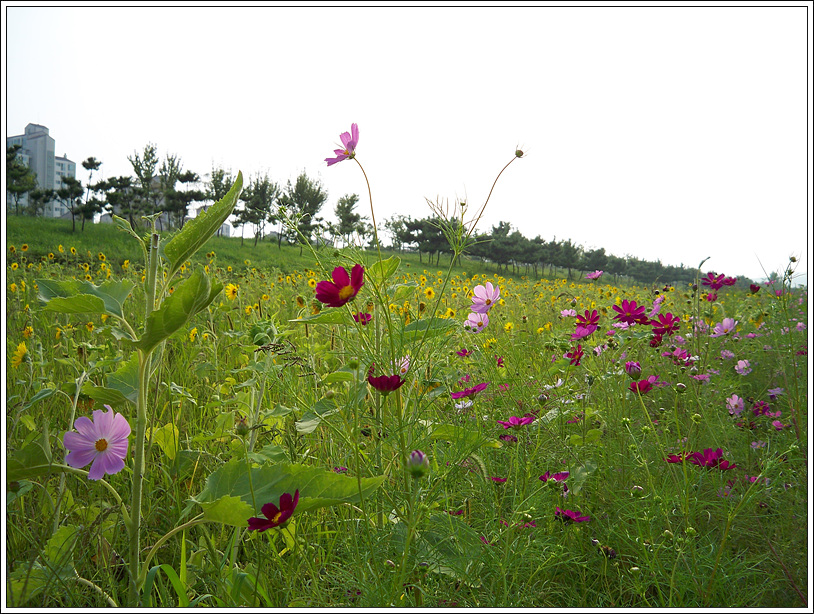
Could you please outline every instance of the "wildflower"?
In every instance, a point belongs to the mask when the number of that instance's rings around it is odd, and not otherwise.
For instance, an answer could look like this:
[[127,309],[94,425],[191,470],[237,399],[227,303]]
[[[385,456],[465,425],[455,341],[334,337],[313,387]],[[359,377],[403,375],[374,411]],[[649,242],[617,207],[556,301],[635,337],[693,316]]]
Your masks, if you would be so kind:
[[760,289],[760,286],[756,284],[750,284],[750,291],[752,294],[756,294]]
[[471,312],[463,326],[472,332],[477,333],[481,332],[489,324],[489,318],[487,314],[483,313]]
[[374,377],[373,375],[375,364],[372,364],[368,371],[367,381],[373,388],[386,395],[402,386],[407,381],[403,379],[397,374],[388,376],[384,375]]
[[333,158],[326,158],[327,165],[330,166],[347,159],[351,159],[355,158],[355,147],[357,146],[359,139],[359,132],[357,124],[353,122],[351,129],[351,133],[343,132],[340,137],[344,149],[335,149],[334,152],[337,157]]
[[501,434],[498,438],[503,441],[505,441],[508,443],[517,443],[518,439],[516,436],[508,434]]
[[772,422],[772,426],[778,431],[782,430],[785,426],[786,425],[783,425],[781,421],[777,420],[776,420]]
[[578,315],[577,314],[576,310],[572,309],[561,310],[560,315],[562,317],[575,317]]
[[93,410],[93,419],[83,416],[75,420],[74,427],[78,432],[66,432],[63,437],[64,446],[69,452],[64,460],[70,467],[81,468],[92,462],[88,477],[91,480],[98,480],[106,474],[111,475],[118,473],[124,468],[124,461],[128,451],[128,440],[131,430],[129,423],[122,414],[115,413],[109,405],[104,405],[109,411]]
[[646,324],[648,320],[644,313],[646,307],[637,305],[636,301],[629,301],[626,299],[622,301],[621,306],[613,305],[612,309],[618,313],[613,319],[630,325],[635,324]]
[[581,344],[580,344],[575,347],[572,346],[569,352],[564,354],[564,358],[569,359],[570,364],[574,366],[579,366],[584,353],[582,349]]
[[779,388],[768,389],[767,393],[768,392],[770,400],[775,400],[776,398],[784,393],[784,389],[777,387]]
[[409,371],[410,365],[410,360],[409,355],[402,357],[399,366],[399,375],[404,376]]
[[451,398],[455,400],[463,398],[473,398],[488,387],[489,383],[485,382],[470,388],[466,388],[465,390],[456,392],[450,393]]
[[741,375],[748,375],[752,371],[749,360],[738,360],[738,361],[735,367],[736,372]]
[[342,267],[336,267],[332,274],[333,282],[329,281],[320,281],[316,287],[316,299],[326,304],[331,307],[341,307],[356,296],[358,292],[364,284],[364,269],[361,264],[356,264],[353,268],[349,277],[346,270]]
[[348,468],[346,467],[333,467],[333,471],[338,474],[343,474],[348,472]]
[[426,474],[430,467],[428,458],[421,450],[413,450],[409,456],[407,462],[409,471],[412,477],[416,479],[423,477]]
[[642,380],[638,382],[630,382],[629,388],[632,392],[640,394],[644,394],[652,390],[654,386],[658,383],[658,376],[649,376],[646,380]]
[[504,326],[504,330],[506,333],[510,333],[513,330],[514,326],[512,322],[507,322]]
[[708,302],[713,302],[717,301],[718,298],[717,293],[713,292],[706,294],[704,298]]
[[23,337],[27,339],[30,338],[33,333],[33,327],[29,325],[29,326],[24,327],[23,331],[22,332]]
[[507,480],[507,478],[496,477],[492,477],[490,478],[493,482],[500,483],[505,483]]
[[585,275],[585,279],[593,280],[597,280],[598,279],[602,276],[604,272],[600,270],[597,270],[592,273]]
[[29,248],[28,244],[26,244],[24,243],[21,247],[21,251],[26,252],[27,252]]
[[364,326],[368,324],[372,319],[372,315],[368,313],[363,312],[353,313],[353,319],[361,325]]
[[11,364],[13,368],[17,368],[24,360],[27,354],[27,348],[24,342],[21,342],[17,347],[12,356]]
[[501,425],[504,429],[515,428],[519,428],[528,424],[532,423],[534,420],[534,416],[527,415],[520,418],[515,416],[511,416],[508,421],[502,421],[498,420],[497,423]]
[[757,440],[759,441],[754,441],[750,443],[751,448],[757,450],[757,449],[765,447],[766,443],[761,440]]
[[570,476],[570,472],[567,471],[563,472],[558,472],[551,475],[549,471],[545,471],[547,472],[538,478],[545,483],[551,480],[555,482],[560,482],[566,480]]
[[237,296],[238,290],[238,286],[234,284],[230,283],[226,285],[225,292],[226,295],[229,300],[234,300]]
[[658,320],[653,320],[649,323],[653,326],[653,331],[655,335],[672,335],[678,330],[680,323],[680,318],[669,313],[658,315]]
[[471,310],[476,313],[482,314],[486,314],[498,300],[500,295],[500,291],[499,287],[495,286],[489,281],[484,285],[479,285],[475,287],[473,291],[474,295],[472,299],[473,304]]
[[93,332],[94,328],[94,326],[93,322],[87,322],[86,324],[86,328],[88,331],[89,332]]
[[709,272],[706,277],[702,279],[702,285],[709,287],[715,291],[719,290],[724,284],[723,282],[726,277],[722,274],[715,276],[713,272]]
[[9,250],[12,255],[16,253],[16,248],[14,245],[10,245],[9,248]]
[[713,468],[717,468],[721,470],[729,470],[735,468],[736,464],[730,464],[730,462],[722,460],[722,449],[713,450],[709,448],[701,452],[696,452],[691,454],[687,457],[690,463],[703,467]]
[[744,402],[742,398],[735,394],[732,395],[732,396],[726,399],[726,405],[730,415],[739,416],[744,408]]
[[431,287],[427,287],[424,292],[425,296],[430,300],[434,299],[435,295],[434,289]]
[[11,267],[12,271],[16,271],[18,268],[18,264],[15,262],[11,264]]
[[586,310],[584,315],[578,315],[577,318],[576,331],[571,335],[571,340],[576,340],[581,339],[590,335],[598,328],[599,316],[597,310],[590,311]]
[[555,518],[567,523],[574,522],[583,522],[590,521],[590,516],[583,516],[577,511],[567,510],[563,510],[557,506],[555,512]]
[[106,261],[106,257],[104,253],[100,252],[98,254],[98,258],[101,262],[105,262]]
[[60,253],[64,253],[64,249],[63,245],[59,244],[58,247],[58,252]]
[[247,305],[246,307],[245,305],[244,311],[246,315],[251,315],[252,311],[253,313],[253,308],[251,305]]
[[634,379],[641,375],[642,369],[640,363],[636,361],[629,361],[624,364],[624,369],[627,375]]
[[464,348],[460,349],[462,350],[456,351],[456,354],[464,358],[470,356],[473,352]]
[[256,530],[260,532],[280,526],[290,519],[298,503],[299,497],[299,492],[297,488],[293,497],[288,493],[284,493],[280,496],[279,503],[279,507],[273,503],[267,503],[261,507],[261,512],[266,518],[253,517],[248,519],[248,531]]
[[722,284],[726,286],[734,286],[737,282],[737,278],[729,277],[727,277],[722,280]]
[[722,350],[721,353],[721,358],[725,360],[732,359],[735,355],[732,351],[728,350]]
[[47,257],[48,257],[49,260],[54,260],[55,256],[52,252],[49,252]]
[[16,293],[18,288],[16,284],[17,283],[12,282],[9,286],[9,288],[10,292],[15,293]]
[[501,357],[495,356],[497,367],[498,368],[505,368],[504,361],[503,357]]
[[736,321],[732,318],[724,318],[722,322],[718,324],[716,324],[710,337],[719,337],[724,336],[733,331],[738,323],[738,321]]

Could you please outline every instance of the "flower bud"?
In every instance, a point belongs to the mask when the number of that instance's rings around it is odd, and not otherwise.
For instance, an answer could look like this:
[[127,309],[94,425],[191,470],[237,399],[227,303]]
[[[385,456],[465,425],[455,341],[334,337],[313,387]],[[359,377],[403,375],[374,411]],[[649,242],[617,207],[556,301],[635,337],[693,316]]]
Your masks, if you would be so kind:
[[682,393],[684,393],[686,390],[686,385],[680,382],[676,384],[676,388],[677,392]]
[[642,374],[642,369],[640,363],[632,361],[625,362],[624,368],[625,372],[634,380],[638,378]]
[[428,458],[421,450],[414,450],[408,458],[408,469],[413,478],[417,479],[422,477],[426,474],[430,467]]
[[244,437],[248,434],[250,429],[248,423],[247,418],[242,416],[237,419],[235,425],[235,433],[241,437]]
[[515,155],[517,158],[521,158],[524,156],[524,152],[522,150],[518,149],[515,151]]

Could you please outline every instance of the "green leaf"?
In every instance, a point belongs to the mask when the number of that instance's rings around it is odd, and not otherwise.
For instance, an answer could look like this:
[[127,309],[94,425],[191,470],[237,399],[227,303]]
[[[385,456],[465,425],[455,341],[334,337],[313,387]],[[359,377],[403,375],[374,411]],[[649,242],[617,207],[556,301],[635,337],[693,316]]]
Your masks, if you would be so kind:
[[117,407],[127,403],[136,404],[139,390],[138,373],[138,356],[137,352],[132,352],[129,360],[122,363],[116,371],[107,375],[107,387],[97,386],[88,381],[82,385],[82,393],[101,403]]
[[99,287],[85,280],[67,280],[63,281],[47,280],[37,280],[39,300],[45,304],[44,310],[65,313],[96,313],[112,315],[123,319],[122,305],[136,286],[131,280],[105,281]]
[[392,256],[385,260],[376,262],[368,269],[367,273],[376,286],[380,287],[391,275],[397,271],[400,264],[400,258],[396,256]]
[[179,430],[176,425],[169,423],[162,427],[154,428],[147,428],[146,437],[153,440],[170,460],[174,460],[178,452],[179,446]]
[[456,320],[435,317],[425,320],[419,320],[411,323],[404,327],[403,332],[403,338],[405,343],[410,343],[424,339],[428,339],[446,334],[459,326]]
[[334,383],[338,382],[351,381],[354,379],[354,375],[352,372],[344,371],[337,371],[325,375],[323,378],[324,383]]
[[576,446],[597,443],[601,439],[602,431],[599,429],[591,429],[586,433],[584,437],[576,434],[569,437],[569,445]]
[[351,324],[351,320],[347,316],[346,310],[341,309],[332,309],[321,312],[318,314],[292,320],[288,322],[298,323],[315,324],[324,324],[339,325],[344,324],[348,325]]
[[406,282],[408,283],[398,284],[393,287],[392,294],[390,301],[397,304],[412,296],[419,286],[416,282]]
[[170,263],[170,270],[168,277],[172,277],[184,262],[188,259],[216,233],[232,212],[242,190],[243,181],[242,172],[239,171],[234,183],[229,191],[225,196],[206,211],[185,223],[183,227],[164,247],[164,254]]
[[72,564],[72,555],[79,533],[77,527],[70,525],[60,526],[48,541],[42,553],[44,558],[55,566],[60,567],[67,563]]
[[157,345],[185,325],[187,321],[197,313],[208,306],[222,289],[222,284],[216,282],[213,286],[207,276],[199,266],[191,276],[178,285],[173,293],[165,299],[158,310],[151,312],[147,318],[144,334],[137,344],[144,352],[149,353]]
[[48,432],[47,424],[44,424],[42,435],[21,449],[14,452],[7,457],[6,470],[6,478],[8,482],[32,478],[47,474],[61,469],[52,465],[52,457],[50,447],[50,438]]
[[29,401],[29,402],[22,407],[22,410],[26,410],[38,402],[47,398],[48,398],[57,392],[56,388],[46,387],[39,390]]
[[[279,498],[284,493],[293,494],[298,489],[300,498],[295,514],[342,503],[359,503],[360,491],[356,478],[337,474],[332,471],[314,467],[281,463],[267,464],[248,470],[243,459],[235,459],[222,466],[210,475],[203,491],[192,499],[203,507],[205,515],[216,514],[211,519],[231,525],[245,527],[247,519],[252,516],[262,516],[261,506],[269,502],[279,503]],[[385,476],[361,479],[361,494],[367,499],[385,481]]]

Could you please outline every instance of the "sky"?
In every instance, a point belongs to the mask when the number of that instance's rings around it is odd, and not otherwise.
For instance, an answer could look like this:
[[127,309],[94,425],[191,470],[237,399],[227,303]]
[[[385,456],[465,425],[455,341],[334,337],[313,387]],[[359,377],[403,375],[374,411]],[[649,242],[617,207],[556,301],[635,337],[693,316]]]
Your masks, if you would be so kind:
[[204,176],[218,166],[252,177],[262,172],[283,186],[303,171],[322,182],[329,198],[321,214],[330,220],[338,199],[349,192],[361,195],[358,213],[371,215],[364,174],[349,160],[327,168],[325,161],[354,121],[361,132],[356,156],[369,177],[377,223],[398,214],[419,218],[431,215],[426,199],[450,203],[464,198],[473,210],[483,205],[496,177],[518,147],[527,154],[502,173],[477,229],[485,233],[504,220],[528,238],[571,240],[587,249],[605,248],[606,253],[693,267],[709,256],[702,270],[757,279],[788,266],[790,256],[796,257],[797,283],[807,283],[812,207],[808,161],[811,151],[809,57],[811,11],[804,6],[717,7],[673,2],[671,6],[589,6],[325,7],[49,7],[4,5],[5,135],[22,134],[28,122],[48,126],[58,151],[77,163],[79,179],[88,180],[79,163],[92,155],[104,163],[95,178],[133,174],[127,158],[153,142],[161,155],[178,154],[185,169]]

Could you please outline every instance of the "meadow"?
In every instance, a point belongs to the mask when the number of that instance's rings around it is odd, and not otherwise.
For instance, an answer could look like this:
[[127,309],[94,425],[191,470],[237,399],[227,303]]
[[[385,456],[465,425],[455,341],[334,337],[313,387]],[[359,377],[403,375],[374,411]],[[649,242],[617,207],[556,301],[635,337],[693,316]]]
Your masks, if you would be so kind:
[[[794,263],[772,284],[736,290],[728,277],[699,268],[697,282],[683,287],[614,285],[601,275],[571,280],[503,276],[473,262],[430,268],[410,256],[360,249],[254,248],[212,235],[217,219],[167,237],[119,226],[76,233],[43,220],[24,226],[9,218],[6,275],[7,607],[201,606],[206,607],[808,607],[807,289],[793,288]],[[466,223],[445,228],[456,253],[466,251]],[[213,217],[234,206],[235,194],[215,206]]]

